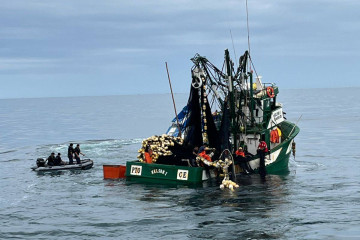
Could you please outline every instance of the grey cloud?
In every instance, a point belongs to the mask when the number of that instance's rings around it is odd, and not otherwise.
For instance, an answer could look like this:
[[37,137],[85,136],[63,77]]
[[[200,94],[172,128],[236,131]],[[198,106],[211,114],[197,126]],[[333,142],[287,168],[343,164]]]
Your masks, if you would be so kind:
[[[207,56],[212,61],[222,64],[224,48],[233,48],[229,32],[231,28],[236,50],[239,56],[247,47],[247,38],[245,0],[207,1],[203,0],[197,1],[184,0],[174,1],[156,0],[127,1],[115,0],[100,1],[90,0],[55,0],[51,1],[35,0],[4,1],[0,9],[0,74],[16,74],[20,79],[39,74],[53,76],[61,74],[72,80],[79,75],[90,80],[127,76],[131,75],[134,79],[161,78],[164,61],[169,61],[173,72],[180,78],[188,78],[188,67],[192,65],[189,59],[196,53]],[[276,59],[282,61],[281,57],[285,58],[289,69],[293,69],[293,59],[314,57],[327,59],[331,56],[357,56],[360,49],[357,41],[359,37],[358,10],[360,5],[360,1],[312,0],[295,1],[283,0],[248,0],[251,48],[254,59],[266,73],[269,69],[263,59]],[[187,91],[188,87],[185,83],[179,87]],[[137,73],[133,69],[142,69]],[[127,86],[122,86],[125,92]]]

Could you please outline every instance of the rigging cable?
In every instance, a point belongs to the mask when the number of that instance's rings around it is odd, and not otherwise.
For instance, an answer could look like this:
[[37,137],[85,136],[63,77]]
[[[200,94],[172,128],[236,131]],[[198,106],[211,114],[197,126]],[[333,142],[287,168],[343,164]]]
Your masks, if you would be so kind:
[[[246,6],[247,22],[247,26],[248,40],[248,44],[249,56],[251,52],[250,49],[250,38],[249,34],[250,36],[249,29],[249,18],[248,14],[249,16],[248,11],[248,1],[246,0]],[[250,68],[251,70],[251,65]]]
[[[230,32],[232,43],[234,54],[236,60],[235,63],[237,62],[237,58],[235,49],[234,44],[232,33],[230,28]],[[237,68],[237,63],[236,66]]]
[[246,0],[246,7],[247,21],[247,25],[248,41],[248,48],[249,54],[250,64],[251,62],[250,67],[250,72],[251,70],[251,66],[253,66],[256,76],[258,77],[258,75],[256,71],[255,67],[251,58],[250,43],[250,37],[249,22],[248,4],[248,1]]
[[253,62],[250,54],[249,55],[250,62],[253,67],[255,73],[258,78],[257,70],[256,72],[255,66]]

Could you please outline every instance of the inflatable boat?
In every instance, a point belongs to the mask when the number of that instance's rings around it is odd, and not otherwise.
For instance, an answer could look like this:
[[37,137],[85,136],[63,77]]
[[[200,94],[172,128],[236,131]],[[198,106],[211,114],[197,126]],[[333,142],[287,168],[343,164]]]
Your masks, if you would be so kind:
[[83,159],[80,164],[74,164],[70,165],[68,164],[57,166],[50,166],[45,163],[44,159],[40,158],[38,159],[37,160],[37,165],[31,168],[33,170],[39,172],[49,172],[53,171],[72,170],[86,170],[92,168],[93,164],[93,160],[89,159]]

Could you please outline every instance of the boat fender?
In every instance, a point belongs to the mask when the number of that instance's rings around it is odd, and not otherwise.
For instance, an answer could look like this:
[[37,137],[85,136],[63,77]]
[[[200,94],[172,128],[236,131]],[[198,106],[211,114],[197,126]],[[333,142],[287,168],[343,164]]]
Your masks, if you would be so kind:
[[274,89],[271,87],[267,87],[266,91],[268,96],[271,98],[273,98],[275,96]]
[[296,151],[296,144],[294,140],[292,143],[292,152],[295,159]]

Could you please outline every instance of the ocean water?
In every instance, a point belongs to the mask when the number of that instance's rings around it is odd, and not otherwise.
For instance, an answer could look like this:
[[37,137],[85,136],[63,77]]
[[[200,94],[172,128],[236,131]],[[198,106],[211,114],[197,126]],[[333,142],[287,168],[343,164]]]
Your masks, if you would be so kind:
[[[257,175],[245,176],[238,179],[240,187],[234,191],[220,190],[217,182],[209,181],[199,186],[139,184],[124,181],[103,180],[102,164],[122,164],[136,158],[142,139],[152,135],[165,133],[174,114],[170,95],[152,95],[60,98],[20,99],[0,100],[0,220],[0,239],[360,239],[360,147],[360,106],[357,96],[359,88],[338,89],[280,90],[279,101],[283,103],[287,119],[296,122],[302,114],[299,124],[301,131],[296,139],[297,147],[296,158],[290,158],[290,173],[286,175],[268,175],[264,184]],[[67,146],[71,142],[81,144],[82,152],[95,161],[94,167],[87,171],[38,174],[30,170],[38,157],[46,157],[53,151],[62,153],[65,158]],[[187,100],[187,94],[177,94],[175,97],[179,111]]]

